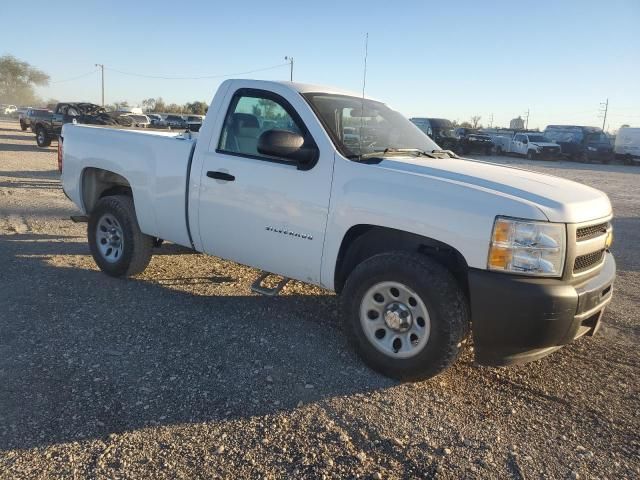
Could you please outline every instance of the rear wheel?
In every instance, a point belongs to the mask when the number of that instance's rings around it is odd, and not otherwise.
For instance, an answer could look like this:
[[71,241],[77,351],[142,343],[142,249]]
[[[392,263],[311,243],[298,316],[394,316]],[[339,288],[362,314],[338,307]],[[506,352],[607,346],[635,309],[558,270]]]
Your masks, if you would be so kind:
[[141,233],[137,220],[132,197],[124,195],[104,197],[100,200],[89,218],[88,227],[88,239],[91,252],[96,263],[103,272],[115,277],[126,276],[132,276],[142,272],[150,262],[155,238]]
[[370,367],[388,376],[403,379],[413,379],[428,378],[436,375],[451,365],[458,356],[460,343],[465,336],[468,328],[468,311],[466,299],[450,272],[436,262],[423,255],[404,252],[391,252],[377,255],[366,260],[355,268],[347,280],[342,296],[341,305],[347,333],[357,352]]
[[21,119],[20,123],[20,127],[22,131],[26,131],[28,128],[28,127]]
[[630,154],[626,154],[623,158],[623,163],[626,165],[632,165],[633,163],[633,159],[631,155]]
[[36,137],[37,145],[40,147],[46,147],[50,146],[51,142],[51,139],[43,126],[40,126],[36,127]]

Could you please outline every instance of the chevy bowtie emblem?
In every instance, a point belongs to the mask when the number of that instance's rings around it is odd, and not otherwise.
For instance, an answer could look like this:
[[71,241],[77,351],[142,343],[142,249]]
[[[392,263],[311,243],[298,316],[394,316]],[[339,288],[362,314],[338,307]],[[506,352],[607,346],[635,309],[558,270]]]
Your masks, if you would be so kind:
[[308,234],[300,233],[292,231],[285,229],[278,228],[270,226],[265,226],[265,230],[276,233],[280,233],[281,234],[303,239],[313,240],[313,236]]

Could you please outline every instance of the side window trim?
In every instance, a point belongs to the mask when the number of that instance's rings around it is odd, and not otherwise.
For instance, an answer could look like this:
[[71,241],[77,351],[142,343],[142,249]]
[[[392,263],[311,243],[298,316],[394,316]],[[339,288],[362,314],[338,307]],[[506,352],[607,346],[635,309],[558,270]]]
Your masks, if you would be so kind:
[[[276,93],[267,90],[248,88],[239,88],[233,94],[223,120],[215,150],[216,153],[258,160],[287,165],[300,169],[296,163],[288,159],[230,151],[221,147],[225,133],[225,128],[228,120],[235,110],[240,99],[246,97],[271,100],[281,106],[296,124],[301,131],[305,141],[305,145],[309,141],[311,146],[318,149],[318,146],[306,125],[298,113],[288,100]],[[317,160],[312,164],[302,170],[309,170],[313,168],[317,162]]]

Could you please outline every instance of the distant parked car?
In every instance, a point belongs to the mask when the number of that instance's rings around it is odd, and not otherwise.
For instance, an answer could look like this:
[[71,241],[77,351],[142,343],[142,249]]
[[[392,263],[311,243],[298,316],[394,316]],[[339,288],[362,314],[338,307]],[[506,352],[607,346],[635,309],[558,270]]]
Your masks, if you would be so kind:
[[492,153],[494,143],[489,135],[481,133],[477,130],[471,128],[461,127],[456,129],[455,130],[455,136],[458,142],[458,153],[467,154],[476,151],[484,153],[488,155]]
[[164,120],[167,126],[173,128],[185,128],[187,127],[187,123],[183,117],[179,115],[168,115]]
[[626,127],[621,127],[618,131],[616,137],[614,147],[615,157],[622,159],[627,164],[632,164],[634,163],[640,165],[640,128]]
[[459,150],[458,145],[459,142],[455,135],[453,123],[447,119],[435,118],[410,118],[410,121],[437,143],[442,149],[455,151]]
[[187,125],[190,131],[194,132],[198,132],[202,124],[204,117],[203,115],[188,115],[186,118]]
[[147,115],[141,114],[127,114],[123,115],[129,117],[132,121],[132,125],[137,127],[144,128],[148,127],[151,123],[150,119]]
[[610,141],[605,133],[600,128],[592,127],[569,125],[548,125],[544,132],[544,136],[554,142],[559,144],[562,150],[562,154],[570,159],[587,163],[594,161],[598,161],[602,163],[609,163],[613,156],[613,149]]
[[496,153],[500,155],[505,154],[514,154],[524,156],[531,159],[557,160],[561,158],[561,146],[551,141],[538,132],[525,132],[517,132],[511,137],[498,135],[492,136],[493,141],[495,145]]
[[5,115],[10,115],[14,114],[17,110],[17,107],[14,105],[3,105],[1,106],[0,107],[0,114]]
[[154,127],[158,127],[162,126],[163,120],[162,116],[158,114],[146,114],[150,121],[150,125]]

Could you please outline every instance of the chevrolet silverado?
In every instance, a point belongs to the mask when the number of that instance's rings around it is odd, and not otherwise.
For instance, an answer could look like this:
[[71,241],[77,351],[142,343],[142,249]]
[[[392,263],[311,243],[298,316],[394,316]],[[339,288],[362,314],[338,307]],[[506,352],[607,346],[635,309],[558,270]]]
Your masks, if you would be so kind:
[[[115,277],[142,273],[162,239],[262,270],[253,291],[275,295],[290,278],[338,292],[345,331],[359,354],[369,366],[395,378],[424,378],[436,375],[454,362],[468,333],[472,333],[476,361],[486,365],[506,365],[539,359],[581,336],[595,334],[611,297],[616,265],[610,251],[612,209],[607,195],[593,188],[549,175],[462,158],[441,148],[404,117],[382,102],[334,88],[284,82],[228,79],[218,88],[199,133],[136,131],[64,124],[57,155],[65,193],[84,214],[91,253],[102,272]],[[272,274],[282,281],[270,289],[263,281]],[[355,138],[344,142],[345,130]]]

